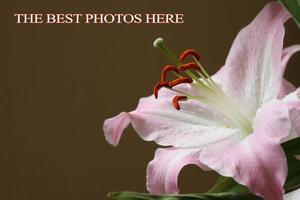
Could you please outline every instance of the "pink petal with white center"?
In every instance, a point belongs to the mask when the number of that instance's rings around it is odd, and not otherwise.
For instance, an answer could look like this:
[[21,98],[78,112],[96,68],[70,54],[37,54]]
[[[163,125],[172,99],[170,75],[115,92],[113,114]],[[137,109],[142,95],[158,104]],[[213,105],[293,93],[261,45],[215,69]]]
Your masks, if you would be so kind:
[[222,87],[227,94],[244,105],[250,116],[254,116],[257,109],[261,107],[264,103],[277,98],[283,78],[283,72],[281,63],[283,44],[284,32],[285,34],[284,23],[290,17],[287,11],[277,2],[271,2],[265,6],[261,12],[257,16],[249,25],[240,31],[233,43],[226,61],[224,68],[221,72],[223,73],[222,82]]
[[144,98],[140,100],[138,108],[134,111],[130,113],[132,126],[143,139],[147,141],[154,141],[160,145],[166,146],[183,147],[194,147],[199,148],[207,144],[225,140],[235,134],[237,134],[237,130],[233,128],[229,128],[229,126],[233,126],[229,121],[227,122],[225,117],[219,113],[204,106],[200,102],[193,100],[189,100],[185,102],[182,102],[180,111],[175,110],[172,106],[169,98],[165,98],[161,97],[157,102],[153,103],[152,98]]
[[[172,105],[172,99],[176,94],[173,92],[166,89],[161,89],[157,101],[153,96],[141,98],[137,107],[136,110],[126,113],[124,112],[113,118],[106,120],[104,124],[104,131],[106,138],[110,144],[117,145],[123,131],[130,122],[141,138],[147,141],[154,141],[159,144],[164,146],[185,147],[200,147],[210,143],[213,143],[225,140],[235,134],[237,134],[237,131],[233,126],[232,122],[223,115],[215,111],[195,100],[189,100],[185,102],[180,102],[181,110],[177,111]],[[191,93],[197,92],[190,85],[186,84],[178,86],[176,88]]]
[[157,149],[155,155],[154,159],[148,164],[147,171],[147,188],[150,193],[158,195],[165,194],[179,194],[179,189],[177,185],[177,181],[179,173],[183,167],[189,164],[193,164],[207,170],[208,168],[200,163],[199,158],[199,149],[184,149],[168,148],[163,149]]
[[[281,61],[281,66],[283,73],[285,69],[290,58],[296,53],[300,51],[300,45],[294,45],[283,49]],[[288,94],[295,91],[296,87],[291,83],[288,81],[284,79],[283,78],[281,85],[278,97],[280,100]],[[213,80],[217,83],[221,85],[226,68],[222,67],[213,77],[212,75]]]
[[265,200],[282,200],[284,191],[283,187],[287,174],[287,164],[284,152],[280,145],[281,140],[287,136],[291,128],[288,106],[281,102],[270,102],[258,112],[256,119],[256,124],[254,129],[254,133],[245,138],[242,142],[228,141],[218,145],[212,145],[205,148],[201,151],[200,158],[201,162],[222,175],[232,177],[239,183],[246,186],[254,193],[265,198]]

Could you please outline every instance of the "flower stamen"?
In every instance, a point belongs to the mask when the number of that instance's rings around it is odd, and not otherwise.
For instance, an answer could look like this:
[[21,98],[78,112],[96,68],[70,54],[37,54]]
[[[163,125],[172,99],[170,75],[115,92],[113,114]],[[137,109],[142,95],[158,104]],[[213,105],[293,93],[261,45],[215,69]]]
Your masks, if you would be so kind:
[[196,50],[192,49],[188,49],[186,50],[180,55],[179,59],[182,63],[187,57],[192,56],[194,57],[198,60],[200,60],[200,55]]
[[186,96],[175,96],[172,101],[172,103],[175,109],[180,110],[179,100],[180,101],[185,101],[189,98]]
[[158,96],[158,93],[161,88],[164,87],[170,88],[169,83],[167,82],[159,82],[154,86],[153,91],[154,95],[157,100]]
[[169,81],[169,86],[172,87],[173,87],[180,84],[185,83],[192,83],[193,81],[191,78],[187,77],[181,77],[179,78],[178,78],[170,82]]
[[[154,41],[154,47],[161,49],[164,54],[175,64],[173,65],[168,65],[163,68],[161,76],[161,81],[154,88],[154,95],[156,99],[158,96],[158,92],[163,86],[170,90],[174,92],[178,95],[173,98],[172,103],[174,107],[178,110],[180,110],[179,101],[184,101],[190,99],[196,100],[213,108],[216,109],[223,114],[228,117],[235,127],[236,126],[242,128],[245,132],[250,133],[252,132],[251,120],[239,105],[238,105],[228,96],[210,76],[209,74],[201,64],[199,61],[200,57],[199,53],[196,50],[190,49],[185,50],[180,56],[179,58],[164,44],[164,40],[161,38],[159,38]],[[173,87],[183,83],[191,84],[192,88],[197,90],[200,92],[191,94],[185,91],[184,87],[178,90],[173,88]],[[166,81],[167,71],[172,71],[178,78],[170,82]],[[189,57],[190,57],[194,60],[185,64],[182,62]]]
[[171,71],[176,72],[174,73],[179,74],[179,71],[177,67],[173,65],[167,65],[162,68],[161,78],[161,82],[166,82],[166,77],[168,72]]
[[179,70],[181,71],[192,70],[190,69],[200,71],[200,67],[195,63],[193,62],[189,62],[191,63],[184,64],[179,66]]

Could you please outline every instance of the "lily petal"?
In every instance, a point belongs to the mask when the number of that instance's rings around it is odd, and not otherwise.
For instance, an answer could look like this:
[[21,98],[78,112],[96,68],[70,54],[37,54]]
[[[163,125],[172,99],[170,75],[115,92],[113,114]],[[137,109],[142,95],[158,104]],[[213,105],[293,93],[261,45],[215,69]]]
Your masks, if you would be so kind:
[[274,1],[266,5],[263,9],[257,16],[248,26],[241,30],[234,41],[228,56],[223,70],[222,87],[229,96],[231,96],[237,101],[244,104],[250,116],[255,116],[256,111],[265,103],[277,97],[279,92],[283,77],[283,72],[281,62],[284,33],[284,22],[290,17],[288,13],[279,3]]
[[287,64],[289,60],[293,55],[294,54],[300,51],[300,45],[292,45],[294,46],[287,47],[283,49],[282,56],[282,66],[283,70],[285,69]]
[[[294,54],[300,51],[300,45],[295,45],[288,47],[284,49],[283,48],[282,57],[282,61],[281,66],[283,71],[284,71],[289,60],[292,56]],[[281,99],[288,94],[296,90],[295,86],[293,84],[284,79],[282,82],[280,90],[278,97],[280,99]]]
[[[289,110],[290,120],[292,128],[288,136],[288,137],[285,138],[283,142],[288,141],[295,138],[300,137],[300,100],[299,102],[300,96],[300,92],[299,88],[296,92],[292,93],[282,100],[284,101],[289,108]],[[290,100],[287,100],[288,99]]]
[[251,191],[267,200],[282,200],[283,194],[284,192],[283,187],[287,174],[287,164],[284,152],[280,145],[281,140],[288,135],[291,127],[289,120],[289,113],[288,108],[284,102],[270,102],[258,112],[256,119],[256,125],[254,129],[254,133],[250,135],[241,142],[236,143],[236,141],[227,142],[220,145],[212,145],[205,148],[201,151],[200,158],[201,162],[222,175],[232,177],[239,183],[247,186]]
[[300,88],[297,89],[297,90],[287,95],[283,98],[283,101],[287,102],[292,101],[300,101]]
[[287,95],[295,91],[296,89],[296,88],[293,84],[288,81],[284,79],[283,79],[280,90],[278,95],[278,99],[282,99],[283,98]]
[[[221,141],[226,139],[237,133],[237,129],[233,128],[230,128],[232,122],[219,112],[217,112],[195,100],[190,100],[181,103],[181,109],[179,113],[173,106],[172,108],[172,98],[176,94],[175,93],[164,88],[160,90],[160,95],[157,100],[152,96],[141,98],[137,107],[136,110],[126,113],[124,112],[113,118],[106,120],[104,124],[104,131],[106,138],[110,144],[117,145],[123,131],[130,122],[141,138],[147,141],[154,141],[159,144],[164,146],[185,147],[200,147],[204,145]],[[181,85],[176,88],[193,93],[197,92],[188,84],[184,85]]]
[[291,192],[284,195],[284,200],[299,200],[300,198],[300,189],[298,189],[296,190]]
[[179,173],[183,167],[189,164],[193,164],[198,166],[204,169],[208,168],[199,162],[199,149],[187,149],[165,148],[162,149],[157,149],[155,155],[154,159],[150,162],[147,168],[147,188],[150,193],[158,195],[163,194],[176,194],[180,192],[177,185],[177,181]]
[[118,115],[112,118],[105,120],[103,127],[103,130],[105,134],[105,137],[109,144],[116,146],[118,145],[119,141],[124,130],[129,124],[130,122],[130,118],[128,113],[124,112],[123,112]]

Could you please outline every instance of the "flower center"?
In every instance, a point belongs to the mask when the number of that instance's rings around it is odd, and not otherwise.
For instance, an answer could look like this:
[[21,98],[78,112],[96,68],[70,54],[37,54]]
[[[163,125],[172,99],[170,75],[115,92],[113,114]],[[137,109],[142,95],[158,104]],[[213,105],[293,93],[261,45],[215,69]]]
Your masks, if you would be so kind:
[[[177,93],[178,95],[174,97],[172,103],[175,109],[180,110],[180,101],[185,101],[189,99],[193,99],[205,104],[222,113],[232,121],[234,125],[241,129],[245,132],[249,134],[252,132],[252,123],[251,121],[239,106],[234,103],[228,95],[224,93],[217,83],[212,79],[203,66],[199,63],[200,57],[198,52],[192,49],[188,49],[183,52],[178,58],[166,47],[162,38],[159,38],[154,41],[154,47],[161,49],[164,54],[175,64],[173,65],[168,65],[163,67],[161,74],[160,81],[155,85],[153,90],[155,98],[158,98],[158,94],[160,89],[164,87]],[[190,94],[187,92],[173,88],[178,85],[184,83],[190,84],[193,88],[199,91],[199,94]],[[167,81],[167,73],[172,72],[176,77],[176,79],[171,81]],[[194,61],[187,63],[183,62],[188,58],[192,58]]]

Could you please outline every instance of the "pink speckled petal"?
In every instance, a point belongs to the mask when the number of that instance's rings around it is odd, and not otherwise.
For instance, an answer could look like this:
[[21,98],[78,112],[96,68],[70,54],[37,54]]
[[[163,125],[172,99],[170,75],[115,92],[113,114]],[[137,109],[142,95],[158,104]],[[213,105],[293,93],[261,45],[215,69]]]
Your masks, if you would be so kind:
[[287,173],[287,164],[285,155],[280,145],[281,140],[287,136],[291,128],[291,124],[289,120],[289,113],[288,106],[282,102],[270,102],[258,112],[256,119],[256,123],[253,134],[251,134],[241,142],[232,141],[228,141],[218,145],[212,145],[205,148],[201,151],[200,158],[201,162],[222,175],[232,177],[239,183],[245,185],[254,193],[265,198],[265,200],[282,200],[284,191],[283,188]]
[[264,8],[248,26],[241,30],[234,41],[224,66],[220,73],[222,73],[222,77],[216,76],[217,78],[221,78],[222,89],[235,100],[241,103],[250,115],[254,115],[257,109],[270,100],[277,98],[283,78],[282,59],[283,40],[285,32],[284,27],[284,22],[290,17],[287,11],[279,3],[274,1],[266,5]]
[[[227,139],[236,133],[236,129],[225,127],[232,122],[222,114],[206,106],[195,100],[190,100],[181,103],[181,110],[177,111],[172,105],[172,99],[176,94],[173,92],[166,89],[161,89],[158,100],[152,96],[141,98],[137,107],[135,110],[127,113],[124,112],[113,118],[106,120],[104,124],[104,131],[106,138],[110,144],[117,145],[124,129],[127,127],[130,122],[141,138],[147,141],[154,141],[159,144],[164,146],[185,147],[200,147],[210,143],[213,143]],[[189,84],[179,86],[176,88],[192,93],[197,93]]]

